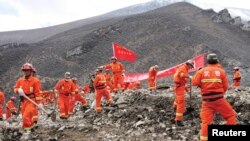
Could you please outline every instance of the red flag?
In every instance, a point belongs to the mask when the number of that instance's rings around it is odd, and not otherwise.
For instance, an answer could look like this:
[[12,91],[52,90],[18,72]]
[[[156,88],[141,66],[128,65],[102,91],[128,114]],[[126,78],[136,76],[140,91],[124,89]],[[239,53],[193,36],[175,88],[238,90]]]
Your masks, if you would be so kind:
[[[128,82],[134,82],[138,80],[146,80],[148,77],[148,73],[139,73],[141,74],[135,73],[137,74],[126,74],[125,76],[125,80],[123,81]],[[193,58],[192,59],[194,63],[194,68],[191,70],[189,71],[194,71],[204,67],[205,61],[204,63],[205,54],[201,54]],[[181,65],[184,63],[177,65],[168,69],[163,70],[158,72],[157,74],[157,78],[167,77],[173,75],[180,65]]]
[[112,45],[113,43],[113,52],[114,56],[118,58],[119,59],[128,61],[133,62],[137,61],[136,60],[136,53],[135,53],[132,51],[122,46],[117,43],[113,42]]

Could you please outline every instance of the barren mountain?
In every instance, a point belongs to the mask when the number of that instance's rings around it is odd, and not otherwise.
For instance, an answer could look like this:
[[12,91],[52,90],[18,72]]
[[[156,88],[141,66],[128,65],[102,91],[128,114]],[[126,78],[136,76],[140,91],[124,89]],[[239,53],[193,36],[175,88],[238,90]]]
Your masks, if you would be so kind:
[[[0,56],[1,68],[0,72],[1,86],[4,86],[7,93],[9,92],[17,78],[21,75],[20,66],[27,61],[32,63],[38,69],[38,73],[41,77],[43,85],[45,89],[51,88],[55,83],[56,80],[63,76],[65,71],[69,71],[80,78],[81,85],[87,79],[88,75],[98,66],[108,63],[112,53],[111,43],[115,41],[136,52],[138,57],[136,63],[132,63],[122,62],[125,64],[127,73],[142,72],[147,72],[149,67],[153,65],[158,64],[162,70],[183,62],[201,53],[213,52],[217,53],[222,64],[229,74],[229,79],[231,82],[232,66],[240,66],[243,77],[243,85],[249,84],[249,74],[250,58],[247,56],[250,51],[249,44],[250,32],[242,31],[239,25],[233,25],[224,21],[217,23],[213,22],[213,17],[218,14],[211,10],[203,10],[185,2],[181,2],[147,12],[130,16],[116,17],[105,19],[86,20],[87,23],[68,30],[66,25],[60,33],[56,26],[48,29],[52,33],[57,30],[56,34],[39,42],[19,44],[8,44],[0,47]],[[38,29],[37,34],[45,32],[43,29]],[[68,26],[73,27],[68,22]],[[2,38],[5,33],[1,33]],[[22,31],[25,33],[30,31]]]

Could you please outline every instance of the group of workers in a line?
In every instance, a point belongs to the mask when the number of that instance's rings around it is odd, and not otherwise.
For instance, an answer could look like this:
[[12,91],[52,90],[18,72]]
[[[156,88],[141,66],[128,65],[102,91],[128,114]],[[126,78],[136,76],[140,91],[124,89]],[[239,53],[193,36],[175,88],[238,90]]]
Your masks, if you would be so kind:
[[[215,112],[219,112],[227,122],[227,124],[236,124],[236,114],[230,105],[223,96],[228,88],[228,83],[226,71],[220,65],[216,54],[207,54],[207,61],[208,65],[206,67],[199,69],[193,77],[189,75],[189,70],[193,68],[194,64],[192,60],[189,60],[177,69],[173,77],[173,80],[175,84],[174,91],[176,94],[173,106],[176,111],[175,121],[177,126],[184,126],[183,121],[183,115],[185,111],[185,90],[187,90],[187,82],[188,80],[192,81],[192,85],[197,86],[201,88],[202,102],[200,117],[201,117],[201,133],[200,140],[207,140],[207,126],[212,122]],[[88,104],[84,97],[87,92],[91,91],[89,87],[84,86],[81,92],[76,76],[72,78],[70,73],[66,72],[63,79],[59,80],[52,91],[42,91],[40,80],[35,76],[36,70],[30,63],[26,63],[20,68],[23,72],[24,76],[18,79],[14,87],[14,92],[21,97],[21,111],[23,123],[22,127],[29,133],[38,120],[38,108],[29,100],[23,97],[26,96],[38,104],[42,102],[45,106],[49,102],[57,102],[58,107],[61,119],[66,119],[73,114],[73,110],[76,102],[81,102],[84,111],[89,108]],[[140,88],[140,82],[138,81],[128,84],[124,83],[124,76],[125,68],[122,63],[119,62],[116,57],[111,58],[111,63],[97,68],[95,71],[95,75],[92,80],[95,91],[95,98],[96,104],[95,109],[97,113],[102,112],[101,101],[103,96],[111,107],[115,105],[109,92],[117,93],[120,88],[120,92],[130,88]],[[148,72],[148,86],[150,91],[154,91],[156,88],[156,76],[160,66],[156,65],[151,67]],[[13,97],[6,103],[6,119],[10,118],[12,114],[18,114],[14,105],[15,97]],[[234,67],[235,73],[233,79],[233,86],[235,87],[240,86],[241,75],[238,67]],[[0,90],[0,119],[3,119],[2,114],[2,104],[5,102],[2,90]],[[110,75],[109,70],[112,70],[112,78]],[[24,92],[25,93],[20,93],[20,89]],[[58,97],[57,101],[54,100]]]

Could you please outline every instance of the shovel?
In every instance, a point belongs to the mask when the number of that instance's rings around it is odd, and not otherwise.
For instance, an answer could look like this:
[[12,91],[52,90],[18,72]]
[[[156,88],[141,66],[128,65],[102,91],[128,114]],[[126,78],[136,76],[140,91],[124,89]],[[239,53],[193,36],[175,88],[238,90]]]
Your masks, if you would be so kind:
[[187,107],[187,112],[191,112],[195,110],[194,109],[192,105],[192,81],[193,80],[189,79],[190,91],[189,90],[190,101],[188,109]]
[[54,123],[56,119],[56,115],[54,111],[51,112],[51,113],[47,111],[42,107],[39,105],[34,101],[24,94],[23,90],[22,89],[18,89],[18,93],[21,94],[22,94],[22,96],[28,100],[40,109],[45,112],[48,116],[48,118],[49,116]]

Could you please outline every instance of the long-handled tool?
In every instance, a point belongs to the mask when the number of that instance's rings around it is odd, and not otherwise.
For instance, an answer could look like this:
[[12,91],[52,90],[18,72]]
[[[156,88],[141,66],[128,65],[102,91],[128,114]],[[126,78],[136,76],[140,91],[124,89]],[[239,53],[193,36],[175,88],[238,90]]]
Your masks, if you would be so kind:
[[49,117],[51,117],[51,120],[54,122],[56,118],[54,117],[56,117],[55,112],[52,111],[51,113],[47,111],[41,106],[39,105],[27,96],[25,94],[22,89],[18,89],[18,93],[22,96],[28,100],[40,109],[45,112],[48,116]]
[[188,112],[190,112],[194,111],[194,109],[192,105],[192,81],[193,80],[189,79],[189,83],[190,87],[189,85],[190,89],[189,94],[190,98],[189,107],[187,109]]

